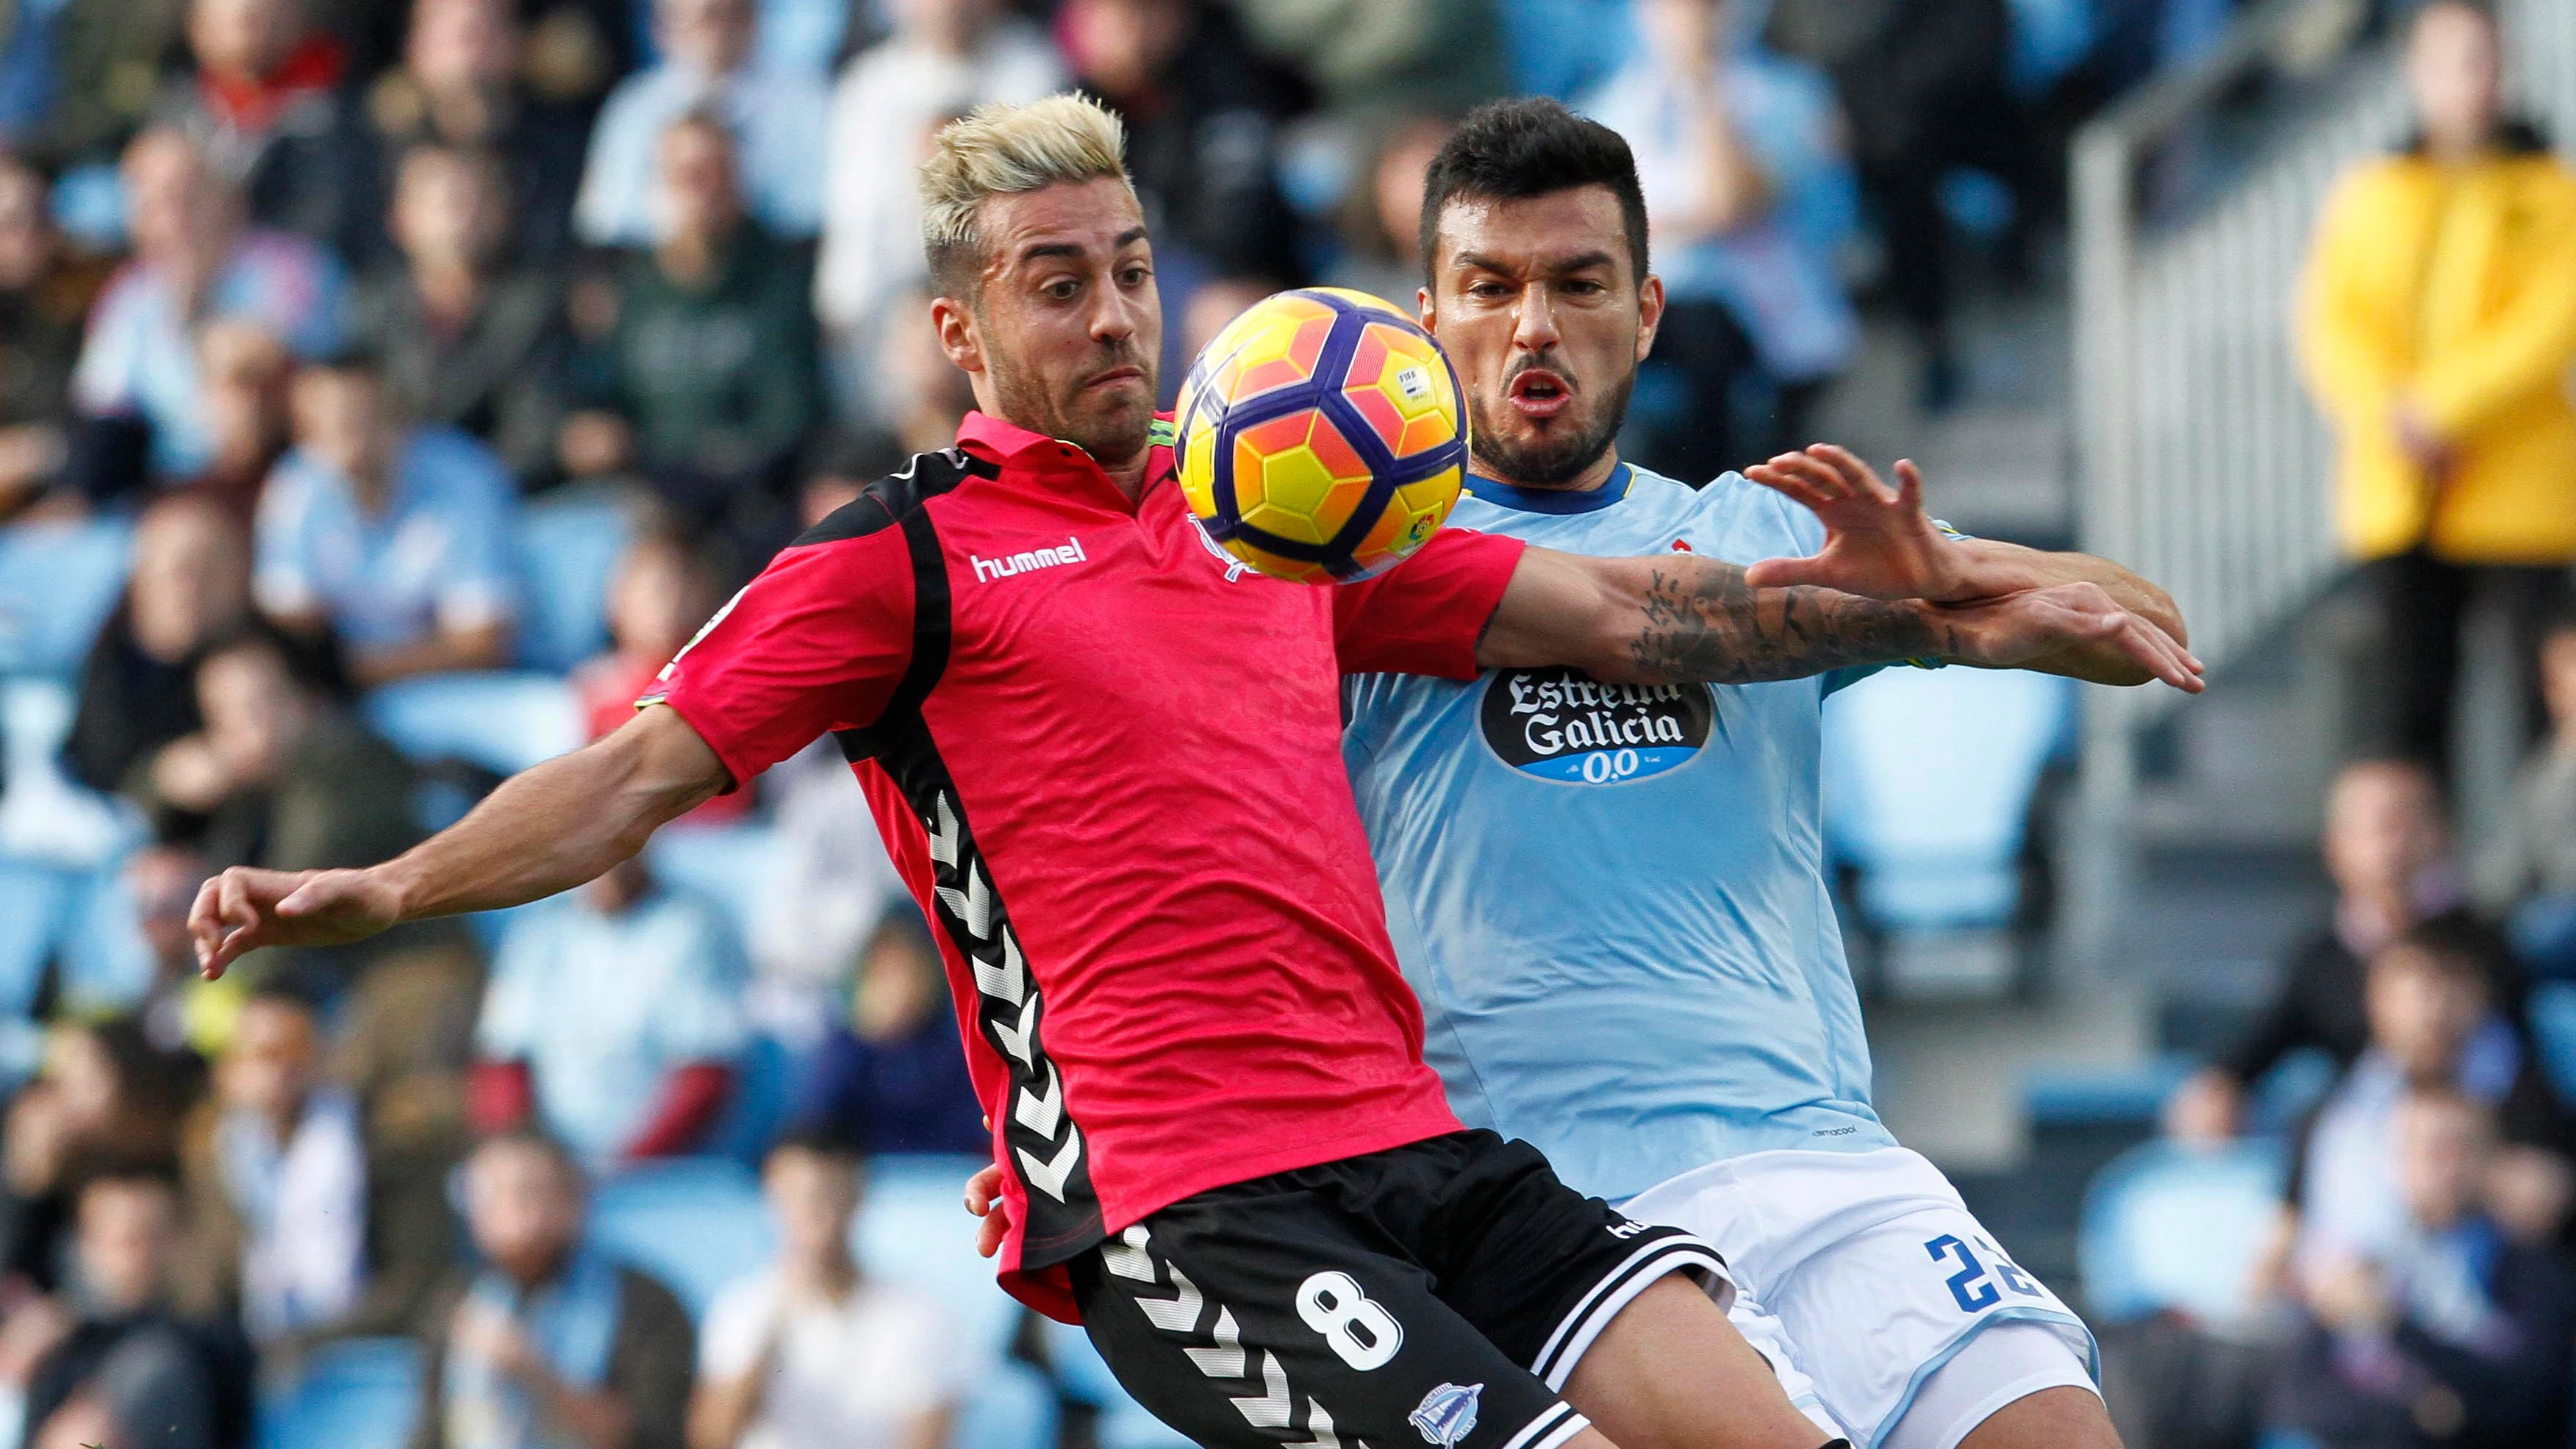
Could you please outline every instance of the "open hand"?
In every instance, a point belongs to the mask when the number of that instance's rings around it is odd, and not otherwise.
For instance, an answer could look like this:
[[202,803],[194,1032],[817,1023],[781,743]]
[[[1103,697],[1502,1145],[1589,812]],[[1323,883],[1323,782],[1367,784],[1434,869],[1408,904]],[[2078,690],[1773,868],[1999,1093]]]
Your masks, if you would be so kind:
[[964,1205],[969,1213],[981,1219],[977,1247],[978,1255],[990,1259],[998,1252],[1011,1226],[1007,1210],[1001,1196],[1002,1173],[998,1165],[988,1164],[970,1178],[965,1188]]
[[219,978],[232,962],[253,949],[274,946],[330,946],[358,940],[382,931],[399,920],[399,905],[392,887],[372,871],[341,869],[288,873],[235,866],[202,885],[187,922],[202,974],[208,979]]
[[2143,673],[2191,694],[2205,689],[2198,660],[2150,621],[2122,607],[2100,585],[2078,581],[1959,604],[1932,606],[1933,623],[1945,635],[1941,651],[1945,657],[1985,667],[2012,668],[2083,647],[2105,645]]
[[1840,446],[1821,444],[1745,469],[1746,476],[1808,508],[1826,525],[1826,543],[1815,556],[1758,561],[1747,570],[1747,582],[1755,587],[1821,586],[1871,598],[1958,602],[2025,586],[2027,579],[1989,580],[1976,577],[1978,558],[1971,546],[1944,533],[1929,517],[1922,504],[1922,475],[1910,460],[1896,463],[1898,486],[1891,490],[1864,461]]

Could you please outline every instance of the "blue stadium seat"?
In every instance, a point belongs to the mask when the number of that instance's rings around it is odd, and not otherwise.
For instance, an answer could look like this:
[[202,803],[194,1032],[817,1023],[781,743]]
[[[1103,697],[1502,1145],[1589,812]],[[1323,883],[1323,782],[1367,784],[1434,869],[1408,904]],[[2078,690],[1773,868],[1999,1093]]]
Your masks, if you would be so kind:
[[2132,1067],[2047,1067],[2028,1073],[2023,1082],[2024,1106],[2034,1123],[2075,1123],[2154,1122],[2170,1094],[2192,1070],[2193,1062],[2177,1053]]
[[74,721],[78,701],[69,681],[47,677],[0,678],[0,777],[0,856],[80,870],[101,866],[123,852],[141,833],[141,819],[132,811],[75,783],[60,766],[60,751]]
[[76,877],[62,871],[30,863],[0,858],[0,1017],[24,1017],[32,1005],[45,967],[67,927],[76,890]]
[[774,830],[762,825],[695,825],[679,823],[659,831],[648,844],[646,858],[656,876],[667,883],[696,890],[723,904],[731,913],[738,932],[748,936],[751,921],[777,873],[778,845]]
[[2019,868],[2029,809],[2043,769],[2072,745],[2075,711],[2072,681],[2029,673],[1956,668],[1936,671],[1894,669],[1833,697],[1824,715],[1825,827],[1830,855],[1861,868],[1860,907],[1874,924],[1896,931],[1994,927],[2010,923],[2019,902]]
[[361,708],[368,724],[414,760],[459,759],[506,776],[584,744],[584,728],[575,694],[560,677],[533,672],[480,672],[422,677],[387,685],[369,694]]
[[703,1316],[718,1291],[766,1266],[774,1251],[773,1233],[756,1178],[740,1162],[702,1156],[639,1165],[601,1183],[593,1194],[589,1217],[593,1240],[609,1255],[649,1273],[671,1288],[695,1319]]
[[410,1339],[352,1339],[317,1349],[293,1383],[265,1394],[258,1407],[255,1442],[259,1449],[401,1449],[408,1443],[417,1414],[422,1367],[417,1347]]
[[735,1063],[734,1089],[723,1114],[708,1135],[708,1152],[756,1166],[791,1112],[800,1064],[795,1053],[785,1044],[765,1033],[757,1033]]
[[2576,983],[2549,980],[2532,988],[2527,1006],[2531,1027],[2543,1068],[2562,1102],[2576,1102]]
[[977,1374],[959,1412],[950,1442],[951,1449],[1050,1449],[1057,1441],[1058,1408],[1054,1389],[1045,1377],[1023,1363],[996,1364]]
[[2088,1187],[2079,1224],[2078,1256],[2089,1309],[2097,1323],[2125,1323],[2165,1309],[2180,1312],[2201,1323],[2223,1327],[2244,1324],[2256,1310],[2250,1294],[2252,1272],[2273,1231],[2288,1155],[2278,1142],[2248,1141],[2208,1150],[2155,1141],[2136,1147],[2108,1164]]
[[33,674],[67,678],[76,673],[99,628],[113,608],[125,580],[131,545],[131,526],[116,520],[21,523],[0,529],[0,674]]
[[516,638],[518,660],[528,668],[561,674],[605,650],[609,641],[606,613],[607,592],[634,531],[629,509],[614,497],[596,495],[543,499],[527,505],[520,514],[516,540],[522,595]]
[[1003,1358],[1020,1317],[1021,1307],[998,1288],[991,1263],[977,1256],[974,1246],[978,1223],[961,1208],[962,1186],[985,1162],[972,1156],[905,1155],[882,1158],[873,1167],[866,1202],[853,1230],[854,1251],[869,1274],[915,1288],[945,1305],[960,1331],[995,1363]]

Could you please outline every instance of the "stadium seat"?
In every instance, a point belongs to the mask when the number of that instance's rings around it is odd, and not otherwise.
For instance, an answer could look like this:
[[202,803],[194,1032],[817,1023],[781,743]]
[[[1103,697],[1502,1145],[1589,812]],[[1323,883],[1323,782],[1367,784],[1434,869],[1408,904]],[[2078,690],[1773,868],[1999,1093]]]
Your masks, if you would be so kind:
[[0,674],[37,675],[67,678],[76,673],[99,628],[113,608],[125,581],[131,542],[131,527],[117,520],[24,522],[0,529]]
[[2072,681],[2038,674],[1957,668],[1934,671],[1894,669],[1831,698],[1824,718],[1825,826],[1830,856],[1860,867],[1860,907],[1873,924],[1892,930],[1966,929],[2009,925],[2019,904],[2020,863],[2030,806],[2043,769],[2071,745],[2075,713]]
[[729,1159],[700,1157],[660,1161],[632,1167],[601,1183],[593,1194],[590,1212],[592,1240],[611,1256],[651,1274],[675,1292],[695,1320],[702,1317],[718,1292],[767,1265],[774,1251],[773,1233],[756,1178],[741,1164]]
[[583,744],[583,722],[572,688],[559,677],[535,672],[480,672],[420,677],[387,685],[368,695],[362,707],[366,722],[403,752],[418,761],[459,760],[507,776]]
[[2549,980],[2532,988],[2527,1005],[2530,1024],[2543,1068],[2562,1101],[2576,1103],[2576,983]]
[[758,1164],[792,1108],[799,1064],[792,1050],[767,1033],[756,1033],[749,1045],[736,1060],[734,1089],[723,1113],[707,1137],[707,1150],[712,1154],[750,1164]]
[[2169,1309],[2221,1330],[2245,1325],[2257,1308],[2250,1295],[2252,1273],[2273,1232],[2287,1153],[2277,1142],[2251,1141],[2205,1150],[2159,1141],[2135,1147],[2099,1172],[2086,1193],[2079,1226],[2078,1252],[2087,1303],[2097,1323],[2121,1323]]
[[140,819],[111,801],[75,783],[60,767],[60,752],[73,723],[78,703],[69,681],[45,677],[0,678],[0,779],[0,856],[76,870],[94,869],[121,853],[140,833]]
[[418,1349],[410,1339],[351,1339],[317,1349],[291,1384],[264,1394],[259,1404],[255,1440],[258,1449],[401,1449],[408,1443],[417,1414],[422,1369]]
[[945,1305],[958,1328],[994,1362],[1002,1360],[1022,1311],[996,1284],[992,1264],[975,1253],[977,1222],[961,1209],[962,1185],[985,1162],[976,1156],[906,1155],[880,1158],[872,1168],[867,1199],[853,1230],[853,1251],[869,1274],[915,1288]]
[[698,891],[722,903],[732,915],[736,930],[747,938],[754,913],[776,877],[778,845],[774,831],[762,825],[694,825],[682,823],[661,830],[649,841],[646,859],[657,877],[665,882]]
[[76,878],[65,872],[22,861],[0,858],[0,1017],[24,1017],[37,995],[42,973],[68,923],[76,890]]
[[561,674],[605,650],[609,641],[606,613],[606,594],[634,530],[628,508],[614,497],[595,495],[544,499],[527,505],[520,514],[516,539],[522,594],[516,637],[518,658],[527,668]]
[[[1043,1376],[1027,1365],[1013,1362],[995,1365],[978,1373],[960,1409],[950,1441],[951,1449],[1050,1449],[1057,1441],[1058,1406],[1054,1388]],[[1111,1449],[1104,1437],[1102,1449]]]

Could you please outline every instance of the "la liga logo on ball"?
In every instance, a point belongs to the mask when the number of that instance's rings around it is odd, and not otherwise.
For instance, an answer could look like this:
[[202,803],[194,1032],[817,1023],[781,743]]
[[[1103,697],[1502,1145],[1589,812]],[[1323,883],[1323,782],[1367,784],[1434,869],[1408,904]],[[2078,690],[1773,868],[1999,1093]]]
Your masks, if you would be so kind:
[[1379,298],[1343,288],[1309,288],[1275,294],[1246,310],[1206,345],[1183,384],[1176,416],[1177,476],[1190,507],[1211,539],[1232,557],[1265,574],[1298,582],[1352,582],[1382,572],[1417,550],[1445,521],[1463,486],[1469,443],[1459,381],[1443,351],[1414,320]]

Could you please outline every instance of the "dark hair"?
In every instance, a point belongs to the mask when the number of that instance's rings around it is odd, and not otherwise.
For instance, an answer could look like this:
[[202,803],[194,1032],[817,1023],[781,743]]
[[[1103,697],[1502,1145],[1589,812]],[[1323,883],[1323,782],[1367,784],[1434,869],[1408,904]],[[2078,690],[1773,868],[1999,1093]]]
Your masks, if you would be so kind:
[[774,1161],[781,1155],[792,1152],[850,1164],[854,1168],[864,1161],[863,1149],[847,1134],[819,1121],[808,1121],[791,1125],[771,1142],[763,1161]]
[[2422,920],[2391,939],[2371,956],[2374,964],[2396,950],[2406,950],[2424,959],[2443,975],[2475,979],[2498,1001],[2511,999],[2515,973],[2509,947],[2497,932],[2466,910],[2453,909]]
[[1427,174],[1418,242],[1426,272],[1435,265],[1439,221],[1448,204],[1461,199],[1516,200],[1587,186],[1605,186],[1618,200],[1636,282],[1642,285],[1649,263],[1647,212],[1630,146],[1613,129],[1576,115],[1554,99],[1536,98],[1489,103],[1470,112],[1443,146]]

